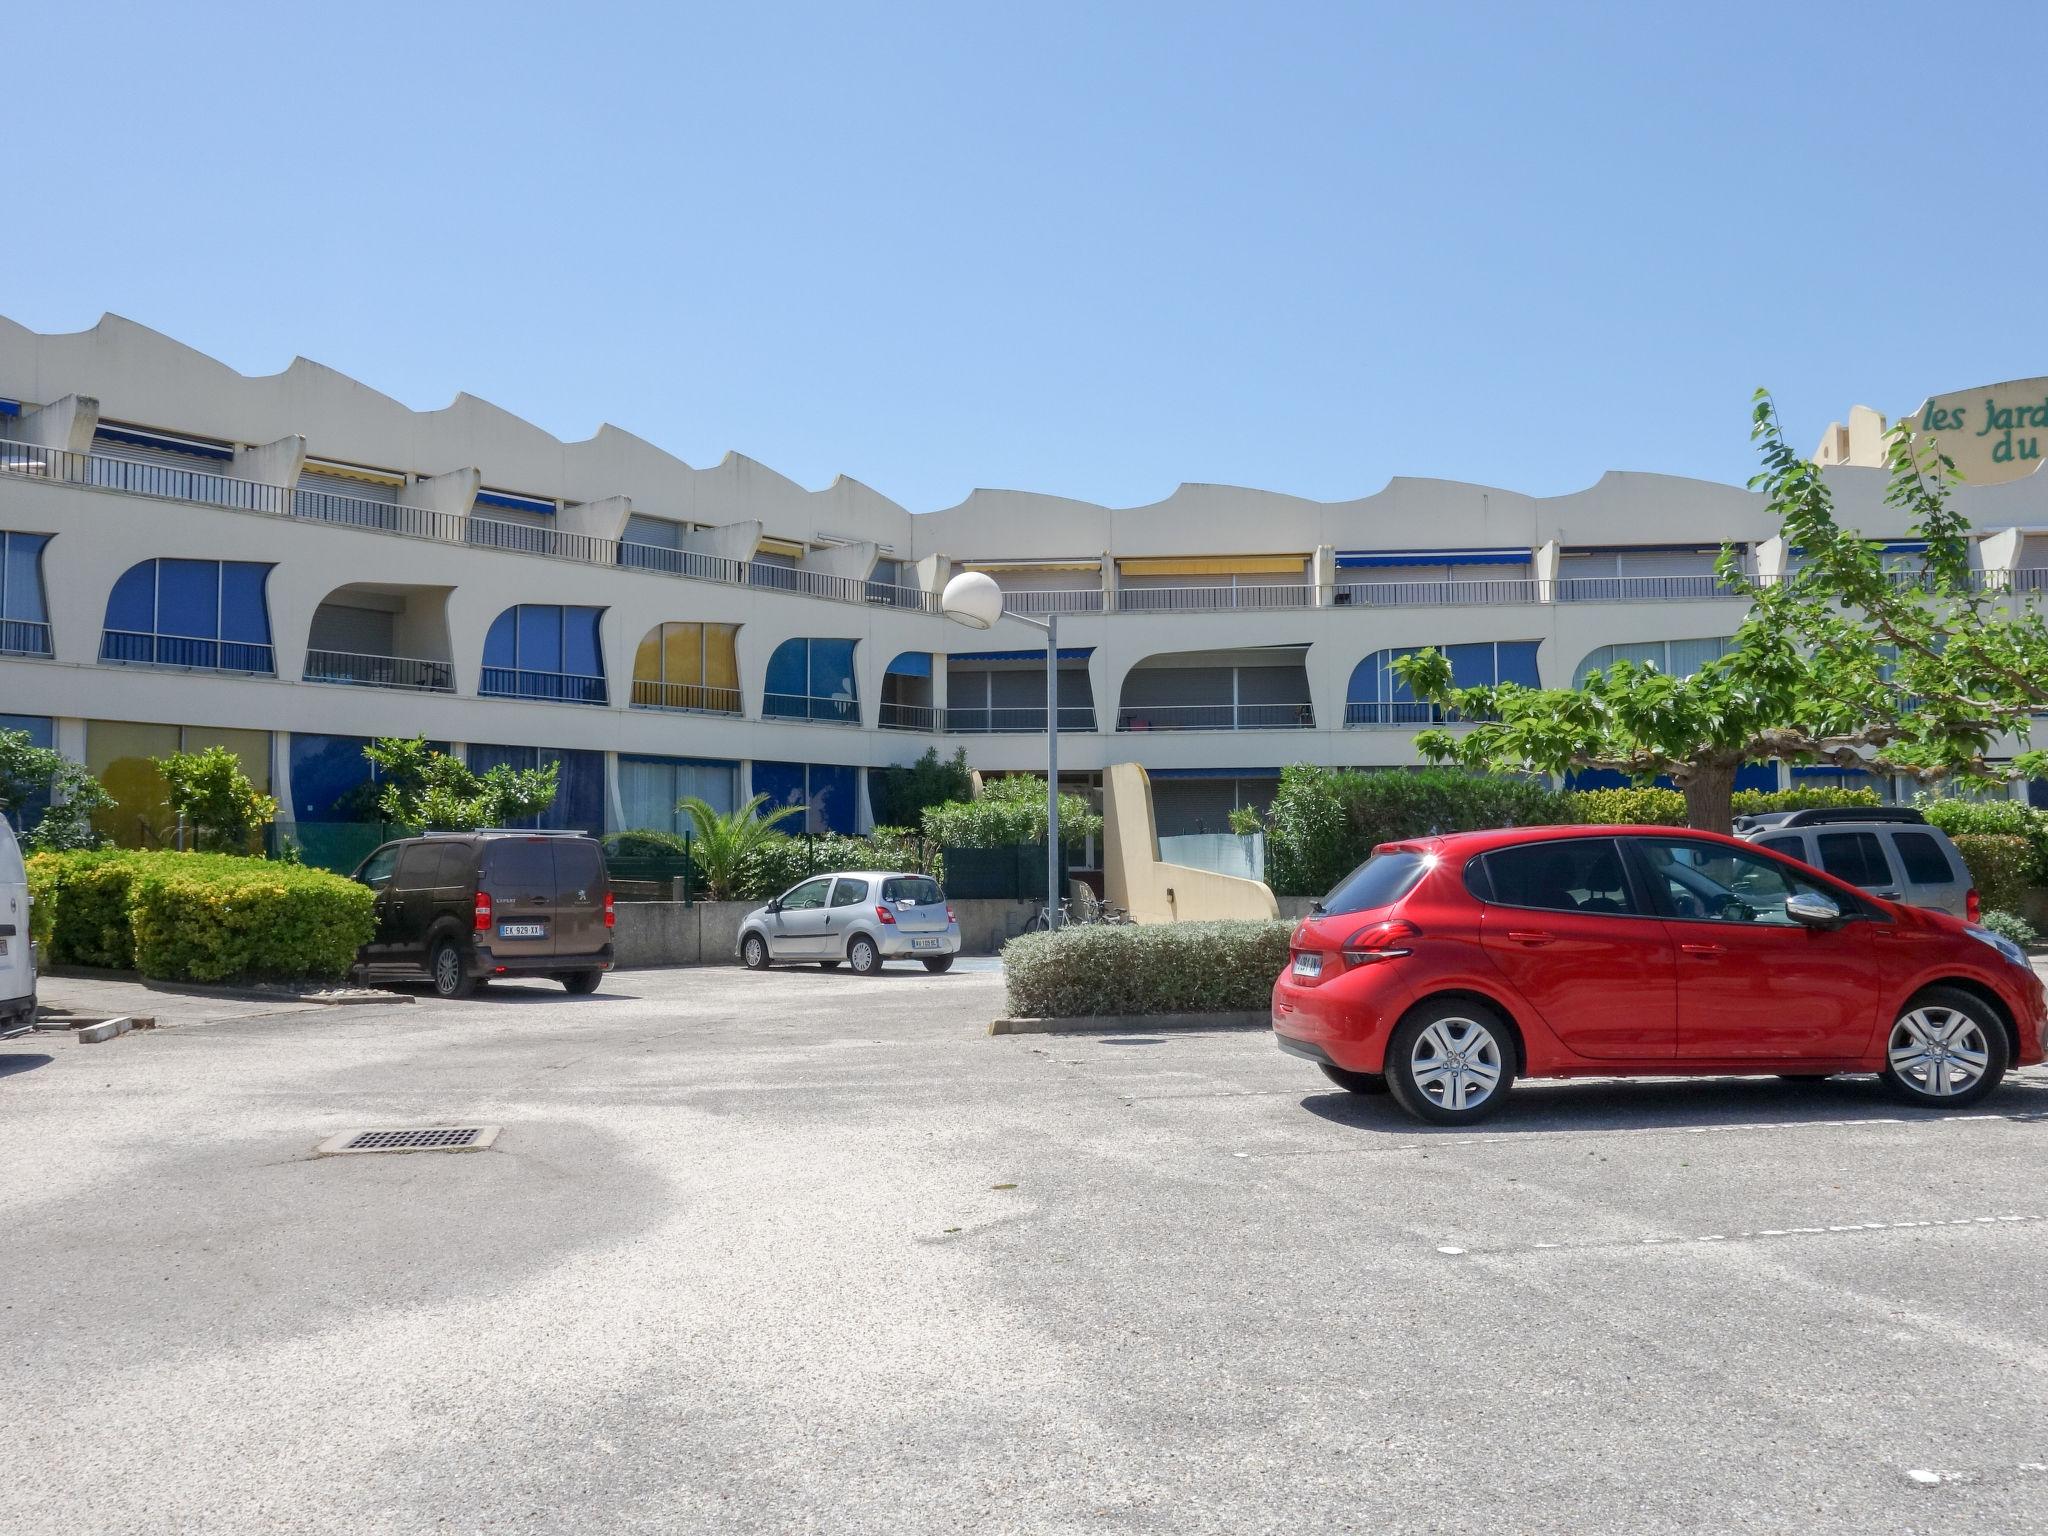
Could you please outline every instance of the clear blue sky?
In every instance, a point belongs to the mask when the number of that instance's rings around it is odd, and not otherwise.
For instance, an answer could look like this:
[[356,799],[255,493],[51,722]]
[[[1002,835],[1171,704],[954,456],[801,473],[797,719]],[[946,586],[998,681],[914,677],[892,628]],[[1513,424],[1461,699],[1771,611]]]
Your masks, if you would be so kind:
[[1330,499],[1372,492],[1393,474],[1443,476],[1550,494],[1588,484],[1609,467],[1746,478],[1748,391],[1770,385],[1802,450],[1854,401],[1900,413],[1931,392],[2045,372],[2039,110],[2048,16],[2038,4],[1271,6],[358,4],[26,4],[10,15],[0,121],[13,145],[0,311],[39,329],[78,329],[113,309],[257,373],[305,353],[420,408],[469,390],[570,438],[611,419],[701,466],[736,448],[813,487],[846,472],[919,511],[950,504],[979,484],[1138,504],[1185,480],[1242,483]]

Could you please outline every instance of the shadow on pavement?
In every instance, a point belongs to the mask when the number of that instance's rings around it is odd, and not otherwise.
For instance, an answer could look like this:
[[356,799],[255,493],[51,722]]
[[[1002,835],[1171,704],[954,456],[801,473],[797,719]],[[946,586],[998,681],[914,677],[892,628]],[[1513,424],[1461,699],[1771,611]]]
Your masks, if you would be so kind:
[[55,1058],[47,1053],[33,1052],[0,1054],[0,1078],[22,1074],[52,1063]]

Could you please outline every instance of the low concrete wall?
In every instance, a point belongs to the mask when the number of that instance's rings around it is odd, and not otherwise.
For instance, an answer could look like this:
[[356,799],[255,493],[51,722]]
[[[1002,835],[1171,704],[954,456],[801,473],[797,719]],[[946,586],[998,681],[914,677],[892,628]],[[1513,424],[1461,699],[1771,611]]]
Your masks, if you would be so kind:
[[[762,904],[758,901],[734,902],[619,902],[614,940],[618,968],[735,963],[738,928],[746,914]],[[1024,931],[1037,915],[1039,904],[1028,901],[993,900],[956,900],[952,904],[961,932],[963,955],[997,954],[1006,941]]]

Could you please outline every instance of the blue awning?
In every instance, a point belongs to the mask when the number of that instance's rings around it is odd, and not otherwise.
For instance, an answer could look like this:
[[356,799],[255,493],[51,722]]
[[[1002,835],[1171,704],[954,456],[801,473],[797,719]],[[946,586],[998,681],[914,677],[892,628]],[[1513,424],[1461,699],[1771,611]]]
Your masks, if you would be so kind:
[[899,654],[886,669],[889,675],[928,677],[932,675],[932,658],[929,652],[908,652]]
[[141,447],[172,451],[222,461],[233,460],[233,450],[225,446],[141,430],[100,424],[95,431],[94,442],[109,441]]
[[21,412],[21,402],[9,399],[0,399],[0,416],[11,417],[18,417]]
[[1252,768],[1199,768],[1177,769],[1147,769],[1147,776],[1154,780],[1220,780],[1278,778],[1281,770],[1276,767],[1256,767]]
[[478,490],[475,499],[475,505],[506,509],[551,516],[557,514],[557,505],[553,501],[492,490]]
[[1427,565],[1527,565],[1532,557],[1529,548],[1514,549],[1399,550],[1389,551],[1338,551],[1334,560],[1338,569],[1356,569]]
[[[949,653],[948,660],[953,662],[970,661],[990,662],[995,661],[1042,661],[1046,652],[1042,648],[968,653]],[[1084,660],[1091,656],[1093,647],[1061,648],[1057,656],[1061,661]]]

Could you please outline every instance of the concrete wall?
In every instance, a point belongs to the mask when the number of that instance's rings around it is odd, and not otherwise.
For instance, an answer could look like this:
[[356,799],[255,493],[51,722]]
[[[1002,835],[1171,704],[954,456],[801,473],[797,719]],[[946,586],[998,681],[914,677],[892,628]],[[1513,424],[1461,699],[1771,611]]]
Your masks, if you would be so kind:
[[[760,901],[733,902],[619,902],[614,940],[619,968],[706,964],[737,964],[736,948],[739,925]],[[1022,933],[1037,915],[1038,904],[1026,901],[990,900],[957,900],[952,903],[962,936],[962,954],[987,955],[997,954],[1008,939]]]
[[1279,914],[1273,893],[1261,882],[1159,861],[1149,779],[1136,763],[1118,763],[1106,770],[1104,784],[1104,883],[1107,902],[1125,909],[1136,923],[1274,918]]

